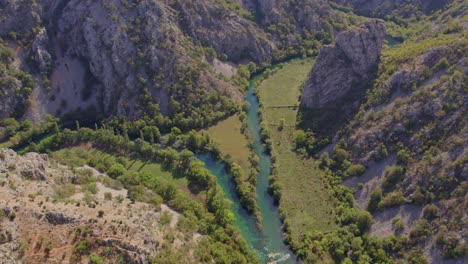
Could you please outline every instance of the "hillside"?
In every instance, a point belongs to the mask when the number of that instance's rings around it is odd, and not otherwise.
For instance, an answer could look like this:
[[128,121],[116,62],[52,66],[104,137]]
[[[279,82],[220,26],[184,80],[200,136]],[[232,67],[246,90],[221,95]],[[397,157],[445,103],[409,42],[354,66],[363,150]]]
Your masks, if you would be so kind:
[[[468,45],[466,34],[468,27],[466,22],[467,6],[458,1],[454,1],[442,10],[423,18],[416,24],[409,24],[406,30],[416,32],[424,23],[425,32],[406,39],[403,43],[383,49],[375,82],[365,90],[355,90],[339,104],[358,103],[358,107],[352,115],[343,112],[338,119],[336,109],[329,102],[317,110],[305,104],[299,119],[299,126],[308,131],[307,145],[295,147],[321,159],[322,169],[340,180],[344,186],[351,188],[354,198],[352,202],[353,207],[371,212],[374,218],[369,233],[382,239],[384,247],[390,242],[394,247],[385,249],[395,260],[400,258],[419,263],[451,263],[450,259],[466,259],[467,254],[466,227],[466,186],[468,178],[468,143],[466,138],[467,124],[467,56]],[[327,68],[323,66],[310,74],[327,73]],[[312,89],[327,89],[320,82]],[[366,86],[352,86],[356,89],[366,89]],[[422,254],[416,262],[414,254]],[[334,97],[335,101],[344,95],[339,94]],[[361,259],[355,255],[352,260]],[[323,74],[313,78],[323,78]],[[355,65],[348,64],[349,69]]]
[[23,116],[36,122],[44,118],[46,114],[63,117],[69,120],[79,119],[90,124],[110,116],[122,116],[132,119],[145,118],[164,128],[176,126],[184,130],[208,126],[236,111],[243,96],[244,85],[250,74],[245,67],[235,76],[238,66],[252,62],[259,67],[267,66],[274,61],[294,56],[312,54],[320,45],[331,41],[334,27],[340,29],[351,23],[346,16],[342,17],[323,0],[305,1],[298,3],[291,1],[280,1],[273,5],[265,1],[241,3],[233,0],[223,1],[122,1],[74,1],[40,0],[31,4],[25,0],[0,2],[0,36],[8,52],[4,52],[3,64],[8,65],[5,59],[14,60],[16,64],[7,67],[25,71],[33,76],[31,84],[17,79],[14,98],[10,89],[2,92],[10,96],[0,99],[0,117],[4,118],[14,114],[19,117]]
[[[0,255],[3,263],[14,263],[20,259],[27,262],[38,263],[80,263],[85,262],[96,263],[125,261],[127,263],[137,263],[161,260],[167,257],[186,263],[195,262],[194,253],[203,238],[199,233],[187,230],[183,225],[183,216],[172,210],[166,204],[135,202],[126,197],[128,192],[120,183],[90,167],[85,166],[72,168],[63,165],[43,154],[29,153],[21,157],[10,149],[0,149],[1,186],[0,191],[0,212],[1,218]],[[182,255],[176,252],[188,252]]]

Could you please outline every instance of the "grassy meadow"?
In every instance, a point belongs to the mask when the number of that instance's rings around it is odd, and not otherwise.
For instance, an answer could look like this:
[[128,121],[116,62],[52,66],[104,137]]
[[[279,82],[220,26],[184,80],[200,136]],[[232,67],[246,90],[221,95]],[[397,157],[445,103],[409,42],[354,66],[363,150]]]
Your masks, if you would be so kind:
[[[300,90],[313,64],[312,60],[293,62],[285,65],[270,77],[262,81],[258,89],[258,94],[262,105],[261,110],[264,122],[269,130],[272,143],[272,153],[276,160],[277,171],[282,189],[281,208],[286,214],[288,220],[291,225],[293,240],[308,230],[331,231],[337,227],[334,220],[333,205],[330,198],[330,194],[323,180],[323,174],[318,167],[318,161],[313,159],[305,159],[294,152],[293,147],[296,119],[299,102]],[[284,128],[280,129],[279,124],[281,119],[284,119]]]
[[213,142],[217,144],[224,155],[229,155],[234,162],[241,166],[243,170],[245,175],[248,175],[250,164],[249,162],[250,150],[248,146],[248,141],[245,135],[241,133],[241,128],[242,124],[237,115],[228,118],[220,122],[216,125],[209,128],[200,132],[203,134],[207,134]]

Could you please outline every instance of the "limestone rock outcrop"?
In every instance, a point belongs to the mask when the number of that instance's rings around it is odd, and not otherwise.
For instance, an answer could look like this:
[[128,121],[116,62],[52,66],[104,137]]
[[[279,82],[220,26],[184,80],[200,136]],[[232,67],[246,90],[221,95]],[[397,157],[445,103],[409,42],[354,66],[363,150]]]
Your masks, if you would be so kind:
[[386,33],[385,25],[383,21],[377,19],[373,19],[368,21],[358,28],[354,30],[340,33],[336,38],[336,42],[334,46],[324,46],[320,51],[316,62],[308,77],[304,90],[301,97],[301,103],[303,107],[315,109],[320,108],[337,101],[341,99],[345,96],[354,88],[362,87],[364,83],[369,83],[375,76],[380,57],[380,53]]
[[45,28],[41,28],[32,44],[32,50],[34,57],[35,60],[38,65],[40,70],[42,71],[46,71],[50,66],[52,58],[48,50],[49,48],[49,38],[47,32]]

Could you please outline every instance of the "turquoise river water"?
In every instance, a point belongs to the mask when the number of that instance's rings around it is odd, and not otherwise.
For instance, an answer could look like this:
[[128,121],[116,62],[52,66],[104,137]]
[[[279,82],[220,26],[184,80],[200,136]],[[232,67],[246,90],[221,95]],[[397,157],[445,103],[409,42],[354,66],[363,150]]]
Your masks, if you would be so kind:
[[296,258],[287,245],[283,242],[282,225],[280,220],[278,207],[274,205],[274,200],[268,193],[269,182],[268,178],[271,172],[271,167],[272,163],[271,158],[261,140],[260,135],[260,118],[258,113],[259,107],[259,103],[254,91],[255,81],[260,77],[258,76],[251,80],[246,97],[249,107],[247,112],[248,128],[252,137],[254,149],[259,158],[259,170],[257,186],[257,201],[263,221],[263,226],[262,230],[258,230],[253,216],[249,215],[241,206],[235,190],[234,182],[226,169],[223,163],[213,159],[211,155],[205,154],[196,155],[200,160],[204,161],[206,167],[212,174],[216,176],[219,185],[223,188],[226,198],[232,201],[232,210],[236,217],[236,226],[240,229],[242,234],[259,258],[262,263],[296,263]]

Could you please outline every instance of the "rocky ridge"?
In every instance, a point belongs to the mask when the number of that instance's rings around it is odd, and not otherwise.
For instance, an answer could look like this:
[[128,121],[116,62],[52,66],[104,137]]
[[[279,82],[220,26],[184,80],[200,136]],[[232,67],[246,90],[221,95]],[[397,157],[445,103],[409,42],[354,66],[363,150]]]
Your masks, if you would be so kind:
[[372,81],[376,74],[382,46],[386,32],[384,22],[380,20],[374,19],[369,21],[355,30],[341,33],[337,36],[334,46],[325,46],[321,49],[315,64],[307,79],[301,98],[301,105],[306,108],[317,109],[338,101],[354,89],[364,87]]

